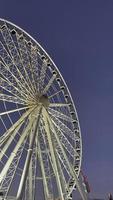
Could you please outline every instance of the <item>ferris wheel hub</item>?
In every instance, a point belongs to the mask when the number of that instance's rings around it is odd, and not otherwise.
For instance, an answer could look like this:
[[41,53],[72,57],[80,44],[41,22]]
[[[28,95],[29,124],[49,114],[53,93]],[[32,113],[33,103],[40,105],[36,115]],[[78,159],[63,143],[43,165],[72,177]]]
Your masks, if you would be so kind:
[[39,103],[43,103],[41,104],[45,107],[49,107],[49,103],[48,96],[46,94],[42,94],[44,95],[41,95],[39,99]]

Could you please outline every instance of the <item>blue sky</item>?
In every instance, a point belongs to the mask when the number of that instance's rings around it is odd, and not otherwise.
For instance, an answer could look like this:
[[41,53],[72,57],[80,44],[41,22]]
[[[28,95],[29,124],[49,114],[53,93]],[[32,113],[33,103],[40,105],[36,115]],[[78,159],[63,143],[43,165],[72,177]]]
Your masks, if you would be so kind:
[[45,49],[56,63],[64,78],[65,79],[70,90],[78,112],[82,132],[83,144],[83,158],[82,167],[84,172],[87,176],[92,189],[91,196],[100,197],[106,197],[108,192],[112,192],[113,186],[113,158],[112,154],[113,138],[113,1],[97,0],[88,1],[78,0],[80,1],[70,0],[72,1],[64,0],[20,0],[17,1],[13,0],[10,1],[2,0],[0,2],[0,17],[8,20],[16,24],[25,30],[35,38]]

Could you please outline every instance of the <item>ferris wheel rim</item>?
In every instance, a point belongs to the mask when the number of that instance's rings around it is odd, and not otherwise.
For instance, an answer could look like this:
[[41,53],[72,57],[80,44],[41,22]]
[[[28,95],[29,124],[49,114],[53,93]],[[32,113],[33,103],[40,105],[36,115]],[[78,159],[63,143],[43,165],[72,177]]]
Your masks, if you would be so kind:
[[[15,24],[7,20],[0,18],[0,20],[6,22],[10,24],[18,29],[19,29],[27,35],[30,37],[28,38],[31,38],[42,50],[47,56],[53,64],[57,70],[65,85],[67,90],[72,102],[74,109],[75,110],[78,121],[79,127],[79,132],[81,140],[81,162],[82,160],[82,143],[81,130],[79,122],[78,116],[77,112],[78,113],[74,103],[73,99],[69,90],[67,86],[67,84],[59,70],[57,66],[49,55],[40,44],[41,43],[37,42],[38,41],[31,36],[31,35],[21,28]],[[81,163],[80,161],[80,165],[79,172],[80,174]]]
[[7,23],[15,27],[20,30],[24,33],[33,41],[35,42],[33,43],[36,43],[44,53],[49,59],[57,71],[59,75],[63,81],[64,84],[66,88],[66,90],[68,93],[70,98],[73,105],[74,110],[76,114],[78,124],[79,128],[80,142],[81,152],[80,159],[79,170],[77,171],[79,171],[78,175],[79,175],[81,166],[82,154],[82,145],[81,132],[79,123],[78,116],[75,106],[74,102],[73,101],[72,97],[65,81],[56,65],[48,54],[38,42],[33,38],[31,37],[33,36],[31,36],[25,31],[19,27],[12,23],[7,20],[1,19],[0,17],[0,21],[6,22]]

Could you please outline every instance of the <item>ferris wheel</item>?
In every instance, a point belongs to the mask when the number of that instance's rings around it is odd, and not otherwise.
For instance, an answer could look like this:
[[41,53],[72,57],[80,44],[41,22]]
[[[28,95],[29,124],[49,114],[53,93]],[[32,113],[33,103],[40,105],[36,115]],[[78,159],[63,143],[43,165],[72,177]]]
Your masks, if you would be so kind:
[[81,136],[79,123],[76,110],[68,88],[62,76],[53,61],[41,46],[28,34],[20,28],[6,20],[0,19],[0,196],[5,200],[12,199],[21,200],[67,200],[71,199],[72,191],[77,188],[83,200],[87,200],[87,196],[79,182],[79,175],[81,166],[82,152]]

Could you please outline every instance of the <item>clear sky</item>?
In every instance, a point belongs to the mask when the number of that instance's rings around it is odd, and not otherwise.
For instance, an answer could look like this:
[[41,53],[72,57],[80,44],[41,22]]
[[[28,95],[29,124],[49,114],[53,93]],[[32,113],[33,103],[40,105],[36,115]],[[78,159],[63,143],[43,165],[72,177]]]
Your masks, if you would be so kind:
[[45,49],[53,59],[57,65],[67,83],[73,97],[78,113],[82,132],[83,144],[83,158],[82,167],[84,172],[88,177],[89,182],[91,186],[91,196],[106,198],[108,192],[113,192],[113,1],[111,0],[42,0],[0,0],[0,17],[13,22],[25,30],[33,36]]

